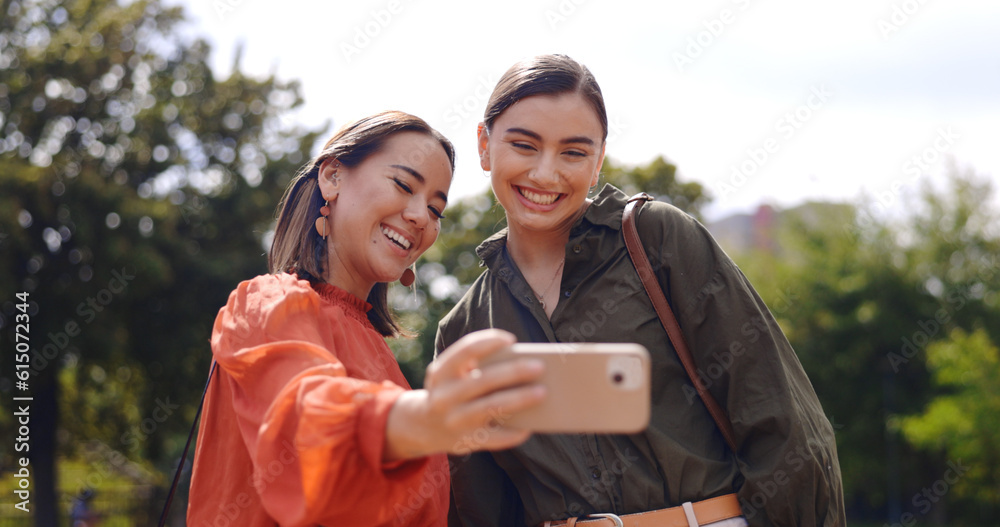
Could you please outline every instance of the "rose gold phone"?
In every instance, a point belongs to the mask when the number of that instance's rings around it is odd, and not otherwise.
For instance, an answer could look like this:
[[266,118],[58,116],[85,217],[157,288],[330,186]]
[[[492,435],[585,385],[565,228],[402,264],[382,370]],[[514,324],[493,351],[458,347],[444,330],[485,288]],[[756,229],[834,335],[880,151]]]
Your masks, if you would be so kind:
[[650,410],[650,361],[648,351],[642,345],[631,343],[518,343],[493,355],[483,365],[516,357],[533,357],[545,363],[545,373],[539,382],[547,387],[546,399],[541,405],[510,416],[502,425],[546,433],[635,433],[644,430],[648,425]]

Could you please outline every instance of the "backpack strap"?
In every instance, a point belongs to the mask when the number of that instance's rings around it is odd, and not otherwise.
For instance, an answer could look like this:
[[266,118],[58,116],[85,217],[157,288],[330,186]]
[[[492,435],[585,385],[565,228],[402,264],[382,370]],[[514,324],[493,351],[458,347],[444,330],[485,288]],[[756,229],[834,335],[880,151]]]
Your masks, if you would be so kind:
[[181,473],[188,454],[189,448],[195,432],[210,383],[216,369],[217,363],[213,360],[208,380],[206,384],[186,443],[183,452],[182,456],[179,461],[172,483],[167,496],[164,508],[162,512],[158,523],[158,527],[164,526],[171,503],[178,484]]
[[630,198],[623,212],[623,233],[629,254],[650,300],[690,380],[732,451],[736,453],[735,435],[729,418],[696,374],[695,364],[680,327],[657,279],[640,239],[636,224],[636,215],[646,201],[655,199],[644,192]]

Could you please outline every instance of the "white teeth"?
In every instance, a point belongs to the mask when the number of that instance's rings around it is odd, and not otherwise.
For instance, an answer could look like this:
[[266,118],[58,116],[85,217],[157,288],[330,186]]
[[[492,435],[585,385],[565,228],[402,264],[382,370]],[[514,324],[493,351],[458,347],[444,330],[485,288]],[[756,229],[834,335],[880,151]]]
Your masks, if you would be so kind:
[[524,188],[520,188],[520,193],[531,202],[542,205],[547,205],[553,203],[559,196],[559,194],[544,194],[546,195],[539,194]]
[[381,230],[384,235],[389,238],[395,241],[405,249],[409,249],[411,244],[407,239],[400,234],[388,228],[383,226]]

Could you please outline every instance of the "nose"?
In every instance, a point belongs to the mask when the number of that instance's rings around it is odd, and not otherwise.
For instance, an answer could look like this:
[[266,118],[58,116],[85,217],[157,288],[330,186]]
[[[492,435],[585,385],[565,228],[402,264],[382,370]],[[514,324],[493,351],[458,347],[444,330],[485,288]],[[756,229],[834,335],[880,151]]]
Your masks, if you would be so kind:
[[538,163],[528,175],[528,179],[542,187],[550,185],[556,182],[559,178],[557,161],[553,155],[548,154],[540,156]]
[[422,230],[425,228],[429,221],[429,213],[428,206],[425,200],[418,196],[414,196],[408,203],[402,214],[403,220]]

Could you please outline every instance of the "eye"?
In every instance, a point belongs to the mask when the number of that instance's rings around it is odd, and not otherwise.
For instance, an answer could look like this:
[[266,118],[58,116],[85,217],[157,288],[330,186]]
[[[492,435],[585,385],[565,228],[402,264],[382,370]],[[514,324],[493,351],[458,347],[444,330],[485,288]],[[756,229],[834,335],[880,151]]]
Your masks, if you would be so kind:
[[438,220],[444,219],[445,217],[440,211],[440,210],[435,207],[431,206],[427,207]]
[[569,155],[576,157],[586,157],[589,155],[585,152],[580,151],[572,150],[574,151],[569,151],[565,153]]
[[391,178],[399,188],[408,194],[412,194],[413,193],[411,187],[404,183],[399,179],[395,177]]
[[511,144],[514,148],[527,151],[530,151],[536,149],[531,145],[526,143],[518,142],[512,142]]

